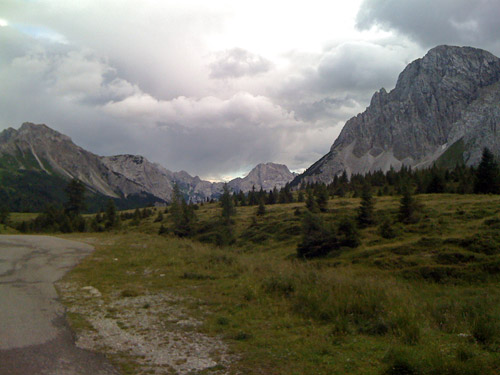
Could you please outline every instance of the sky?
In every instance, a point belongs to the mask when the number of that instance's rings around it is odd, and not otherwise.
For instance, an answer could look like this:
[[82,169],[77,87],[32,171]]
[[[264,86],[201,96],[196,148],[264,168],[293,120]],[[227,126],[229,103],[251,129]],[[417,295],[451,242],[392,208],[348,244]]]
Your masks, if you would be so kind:
[[303,1],[177,0],[0,0],[0,130],[10,127],[18,128],[23,122],[43,123],[71,137],[76,144],[99,155],[139,154],[173,171],[183,170],[208,180],[225,180],[245,174],[259,162],[285,163],[291,170],[302,171],[327,153],[347,120],[366,109],[373,93],[383,87],[387,90],[394,88],[399,74],[408,63],[423,56],[430,49],[441,44],[464,45],[485,49],[500,57],[500,0],[313,0]]

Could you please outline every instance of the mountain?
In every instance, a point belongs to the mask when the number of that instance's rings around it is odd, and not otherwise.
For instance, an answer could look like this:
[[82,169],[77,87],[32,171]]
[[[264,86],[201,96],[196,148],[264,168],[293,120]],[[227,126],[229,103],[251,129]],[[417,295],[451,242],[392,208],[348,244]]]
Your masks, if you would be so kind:
[[[115,198],[119,207],[125,208],[131,206],[159,202],[167,202],[170,198],[174,184],[178,184],[185,197],[194,201],[202,201],[208,198],[218,197],[222,193],[223,183],[214,183],[190,176],[186,171],[172,172],[158,164],[152,163],[142,156],[134,155],[98,156],[74,144],[70,138],[44,125],[37,125],[30,123],[25,123],[17,130],[10,128],[0,133],[0,199],[10,203],[16,210],[39,210],[48,202],[55,200],[60,202],[64,194],[64,187],[68,179],[79,178],[96,197],[97,201],[102,202],[107,197]],[[281,187],[292,180],[294,176],[286,166],[270,163],[258,165],[247,177],[233,180],[227,184],[236,191],[250,191],[253,185],[258,189],[262,186],[266,191],[276,186]]]
[[291,172],[286,165],[271,163],[263,163],[256,165],[245,178],[237,178],[231,181],[227,184],[235,191],[249,192],[254,186],[258,191],[261,188],[266,191],[272,190],[275,186],[278,190],[294,179],[295,175]]
[[429,166],[435,163],[453,167],[458,163],[473,165],[479,163],[483,147],[489,147],[496,155],[500,155],[500,133],[496,132],[500,124],[500,59],[486,51],[469,47],[439,46],[430,50],[425,56],[410,63],[399,76],[395,88],[388,93],[383,88],[374,94],[367,109],[347,122],[328,153],[295,179],[293,185],[303,181],[319,181],[327,183],[345,170],[349,175],[379,170],[386,171],[392,167],[398,169],[403,165],[419,168]]

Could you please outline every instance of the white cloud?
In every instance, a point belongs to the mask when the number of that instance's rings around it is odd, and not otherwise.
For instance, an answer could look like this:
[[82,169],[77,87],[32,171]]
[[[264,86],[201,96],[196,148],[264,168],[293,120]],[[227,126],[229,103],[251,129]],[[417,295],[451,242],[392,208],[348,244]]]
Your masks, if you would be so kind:
[[167,101],[159,100],[148,94],[140,93],[126,98],[118,102],[109,102],[102,107],[103,111],[118,117],[125,118],[142,124],[145,120],[159,123],[163,126],[173,127],[177,126],[194,129],[207,128],[214,128],[255,127],[264,127],[297,126],[298,123],[292,112],[287,111],[274,103],[268,98],[261,96],[255,96],[246,92],[240,92],[227,99],[222,99],[211,96],[198,99],[183,97],[183,96]]
[[216,53],[216,60],[209,65],[211,78],[236,78],[244,76],[252,76],[269,71],[272,66],[271,62],[261,56],[250,53],[250,52],[240,48],[234,48],[232,49]]

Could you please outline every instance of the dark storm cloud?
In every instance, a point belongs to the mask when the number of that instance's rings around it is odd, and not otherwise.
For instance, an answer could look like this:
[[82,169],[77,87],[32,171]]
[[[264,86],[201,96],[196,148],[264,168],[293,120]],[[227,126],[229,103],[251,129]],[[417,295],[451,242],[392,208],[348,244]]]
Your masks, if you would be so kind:
[[496,53],[500,52],[498,49],[500,37],[500,23],[498,19],[500,14],[500,2],[495,0],[408,0],[404,1],[398,0],[365,0],[361,6],[357,19],[357,27],[365,31],[375,25],[388,29],[393,29],[412,38],[427,48],[440,44],[465,44],[485,48],[496,49]]
[[262,57],[240,48],[235,48],[233,49],[224,51],[216,54],[216,60],[209,65],[210,71],[210,77],[219,79],[230,78],[236,78],[244,76],[251,76],[269,71],[273,64],[268,60]]

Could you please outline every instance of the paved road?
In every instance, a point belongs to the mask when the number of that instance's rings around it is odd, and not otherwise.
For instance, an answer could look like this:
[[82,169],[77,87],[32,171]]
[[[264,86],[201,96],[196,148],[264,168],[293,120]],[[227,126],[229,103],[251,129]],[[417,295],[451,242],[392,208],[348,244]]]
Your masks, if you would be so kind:
[[93,250],[91,246],[72,241],[42,236],[5,236],[0,236],[0,375],[101,375],[118,374],[103,356],[79,349],[74,344],[73,336],[64,318],[64,309],[57,300],[57,294],[52,284],[59,279],[80,260]]

